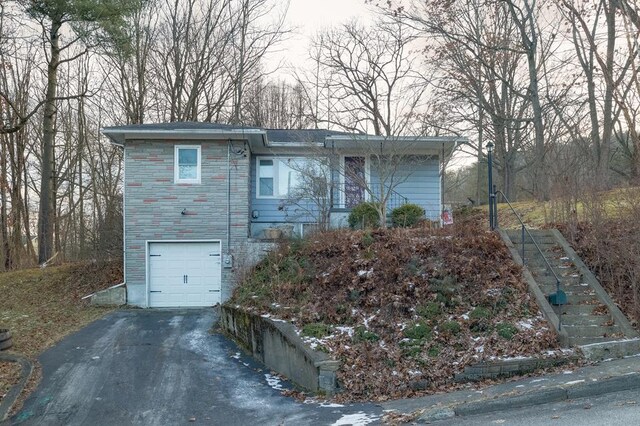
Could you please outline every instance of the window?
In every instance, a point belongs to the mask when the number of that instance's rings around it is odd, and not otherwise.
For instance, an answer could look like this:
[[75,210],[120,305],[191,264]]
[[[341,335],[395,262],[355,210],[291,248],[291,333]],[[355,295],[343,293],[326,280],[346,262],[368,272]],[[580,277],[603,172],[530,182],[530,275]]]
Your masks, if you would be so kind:
[[175,171],[175,183],[194,183],[199,184],[201,180],[201,146],[188,146],[175,146],[175,163],[174,167]]
[[257,194],[258,198],[284,198],[292,194],[292,192],[307,184],[305,182],[323,166],[318,165],[312,160],[304,158],[273,158],[259,157],[257,160]]

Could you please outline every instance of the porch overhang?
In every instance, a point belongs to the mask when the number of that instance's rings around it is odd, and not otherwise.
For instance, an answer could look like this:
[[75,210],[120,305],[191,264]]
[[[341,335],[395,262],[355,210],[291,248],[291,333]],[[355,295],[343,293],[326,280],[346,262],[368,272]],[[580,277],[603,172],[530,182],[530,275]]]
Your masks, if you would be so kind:
[[444,155],[446,157],[450,156],[456,146],[467,141],[467,138],[461,137],[414,137],[408,136],[388,137],[365,135],[340,135],[327,137],[325,143],[326,148],[337,150],[354,151],[358,151],[362,152],[373,151],[384,154],[401,154],[405,155],[416,154]]

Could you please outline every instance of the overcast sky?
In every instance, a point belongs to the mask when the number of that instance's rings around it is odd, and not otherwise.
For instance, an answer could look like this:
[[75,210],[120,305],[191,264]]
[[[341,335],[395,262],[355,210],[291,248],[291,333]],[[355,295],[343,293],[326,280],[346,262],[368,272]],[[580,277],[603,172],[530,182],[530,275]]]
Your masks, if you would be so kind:
[[[365,0],[290,0],[286,21],[288,27],[295,31],[273,54],[270,62],[276,64],[281,61],[285,65],[300,66],[302,61],[306,61],[308,57],[308,49],[310,38],[322,29],[343,23],[353,18],[357,18],[365,21],[370,20],[373,15],[371,8],[365,4]],[[289,73],[286,68],[277,74],[282,75]]]

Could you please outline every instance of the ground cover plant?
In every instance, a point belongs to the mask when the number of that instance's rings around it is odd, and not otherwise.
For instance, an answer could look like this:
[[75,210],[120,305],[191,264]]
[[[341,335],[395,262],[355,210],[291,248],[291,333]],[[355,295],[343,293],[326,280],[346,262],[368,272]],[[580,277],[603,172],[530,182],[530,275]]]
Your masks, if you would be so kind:
[[522,279],[520,268],[514,264],[498,235],[488,231],[477,220],[468,220],[451,227],[435,230],[425,227],[408,229],[338,230],[283,244],[246,275],[228,303],[291,321],[310,344],[342,361],[338,376],[344,391],[340,398],[351,400],[381,400],[435,392],[457,387],[453,377],[467,365],[486,360],[552,353],[557,347],[555,334],[541,316]]

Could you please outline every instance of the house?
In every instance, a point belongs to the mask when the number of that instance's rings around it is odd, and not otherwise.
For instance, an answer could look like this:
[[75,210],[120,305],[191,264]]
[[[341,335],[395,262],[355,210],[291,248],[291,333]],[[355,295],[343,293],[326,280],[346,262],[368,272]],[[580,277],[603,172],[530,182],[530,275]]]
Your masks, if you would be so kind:
[[276,130],[206,123],[169,123],[107,127],[102,131],[111,141],[124,149],[124,264],[128,304],[142,307],[209,306],[227,300],[232,290],[235,272],[252,264],[274,243],[269,238],[284,234],[304,235],[320,226],[344,226],[348,213],[353,206],[364,200],[384,200],[388,209],[409,202],[421,205],[430,220],[440,220],[442,209],[442,172],[445,158],[449,156],[459,139],[447,137],[412,138],[404,137],[390,139],[325,130]]

